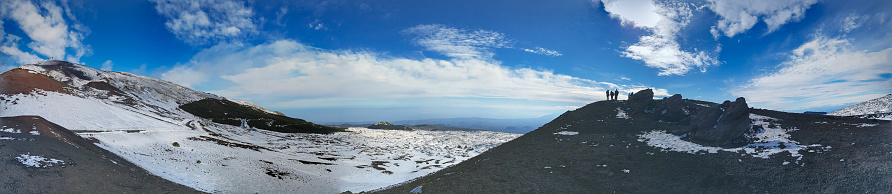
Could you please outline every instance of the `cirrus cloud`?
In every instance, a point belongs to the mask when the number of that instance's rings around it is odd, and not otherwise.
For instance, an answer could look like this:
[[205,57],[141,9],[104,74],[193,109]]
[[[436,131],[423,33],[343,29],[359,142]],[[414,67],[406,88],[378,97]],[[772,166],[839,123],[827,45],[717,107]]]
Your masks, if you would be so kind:
[[464,29],[455,28],[440,24],[427,24],[417,26],[403,30],[403,33],[415,36],[412,41],[416,45],[423,47],[427,50],[436,52],[451,58],[459,58],[468,59],[475,58],[480,59],[491,58],[494,54],[493,49],[503,48],[516,49],[531,53],[555,57],[563,55],[557,51],[536,46],[532,49],[526,48],[523,49],[515,48],[514,42],[508,38],[506,34],[494,31],[478,29],[473,31]]
[[778,70],[755,78],[733,90],[732,94],[746,97],[748,101],[760,106],[770,107],[783,110],[791,110],[831,106],[859,102],[881,96],[892,91],[892,48],[887,48],[875,51],[861,50],[854,50],[848,39],[831,38],[819,36],[811,41],[803,44],[790,53],[790,59],[778,66]]
[[165,24],[168,29],[180,39],[190,44],[203,44],[215,41],[236,39],[257,33],[257,27],[253,18],[255,12],[243,2],[231,0],[149,0],[156,4],[155,8],[158,13],[168,19]]

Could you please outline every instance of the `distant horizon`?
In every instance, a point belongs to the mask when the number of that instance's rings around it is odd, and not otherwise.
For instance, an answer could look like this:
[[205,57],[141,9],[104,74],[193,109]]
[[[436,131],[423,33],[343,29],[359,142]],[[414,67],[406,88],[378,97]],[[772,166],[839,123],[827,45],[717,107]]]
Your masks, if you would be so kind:
[[221,0],[217,1],[60,1],[7,0],[0,2],[0,71],[50,58],[80,63],[98,69],[120,71],[167,80],[191,88],[255,104],[312,122],[371,121],[469,117],[492,118],[533,118],[565,112],[605,98],[605,90],[620,90],[620,99],[626,99],[625,94],[652,87],[657,98],[681,93],[685,98],[716,102],[744,97],[751,107],[798,113],[807,111],[828,112],[892,93],[892,14],[887,13],[892,1],[838,0],[755,1],[751,2],[698,0],[680,2],[656,0],[583,0],[554,2],[474,1],[354,1],[334,2],[319,0],[289,2]]

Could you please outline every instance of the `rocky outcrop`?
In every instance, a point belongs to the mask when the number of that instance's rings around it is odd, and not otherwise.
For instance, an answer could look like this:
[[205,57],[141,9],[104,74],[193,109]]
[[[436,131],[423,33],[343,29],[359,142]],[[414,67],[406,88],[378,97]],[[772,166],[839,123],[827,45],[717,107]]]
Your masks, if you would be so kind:
[[628,101],[632,103],[643,103],[648,102],[653,100],[654,93],[653,93],[652,89],[646,89],[635,93],[630,97],[629,97]]
[[688,117],[684,110],[684,101],[680,94],[676,94],[668,98],[663,99],[656,113],[660,115],[661,120],[665,121],[674,122],[682,121],[684,118]]
[[690,136],[691,140],[702,144],[720,146],[727,145],[736,139],[742,138],[746,132],[751,131],[751,121],[749,117],[750,110],[744,98],[740,97],[733,102],[727,101],[720,105],[711,107],[703,110],[692,116],[690,124],[691,125]]
[[630,109],[631,107],[631,113],[634,114],[653,113],[655,109],[653,97],[654,93],[651,89],[647,89],[636,92],[626,101]]

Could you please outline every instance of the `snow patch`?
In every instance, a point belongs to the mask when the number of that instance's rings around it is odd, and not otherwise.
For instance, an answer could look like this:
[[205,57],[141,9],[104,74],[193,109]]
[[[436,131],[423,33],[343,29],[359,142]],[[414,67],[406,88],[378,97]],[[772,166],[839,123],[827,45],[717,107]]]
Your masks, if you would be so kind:
[[627,119],[631,118],[624,112],[624,111],[619,108],[616,108],[617,112],[616,118]]
[[561,131],[553,134],[558,135],[578,135],[579,133],[580,132],[570,131]]
[[877,124],[861,123],[859,124],[852,124],[855,126],[859,128],[868,127],[874,127],[879,125]]
[[[714,154],[720,151],[733,152],[742,152],[753,157],[766,159],[775,154],[786,152],[797,158],[797,163],[803,157],[799,152],[814,147],[821,148],[821,144],[804,145],[800,145],[797,141],[791,140],[788,132],[799,130],[795,128],[783,129],[778,125],[773,128],[769,128],[769,122],[777,119],[754,114],[750,114],[750,119],[753,120],[753,125],[761,125],[765,130],[759,133],[753,134],[749,136],[754,142],[739,148],[726,148],[706,146],[683,140],[681,136],[673,135],[661,130],[647,132],[638,135],[640,142],[646,142],[648,146],[660,148],[664,151],[673,151],[693,154],[700,153],[707,153]],[[829,150],[829,146],[822,149]]]
[[418,194],[422,193],[422,187],[424,186],[419,186],[414,188],[409,192],[414,194]]
[[56,159],[50,158],[46,158],[42,156],[33,156],[30,153],[26,154],[21,154],[15,158],[21,163],[27,166],[31,167],[44,168],[56,165],[64,165],[65,163],[64,161]]
[[0,128],[0,132],[13,133],[22,133],[21,130],[10,128],[5,128],[5,126],[2,127],[4,128]]

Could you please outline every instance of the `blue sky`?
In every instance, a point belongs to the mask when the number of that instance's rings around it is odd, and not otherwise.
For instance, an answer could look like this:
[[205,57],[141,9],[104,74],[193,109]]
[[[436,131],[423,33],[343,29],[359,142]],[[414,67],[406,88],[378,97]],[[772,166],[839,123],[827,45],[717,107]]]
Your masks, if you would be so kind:
[[892,92],[892,14],[892,1],[828,1],[806,0],[780,1],[651,1],[647,0],[543,1],[251,1],[215,0],[187,1],[128,1],[100,0],[38,1],[8,0],[0,3],[0,71],[51,57],[82,63],[92,67],[156,77],[234,99],[247,100],[292,116],[318,122],[396,120],[454,117],[528,118],[563,112],[604,98],[604,90],[634,91],[654,87],[659,97],[678,93],[688,98],[718,102],[744,96],[752,107],[796,112],[834,110]]

